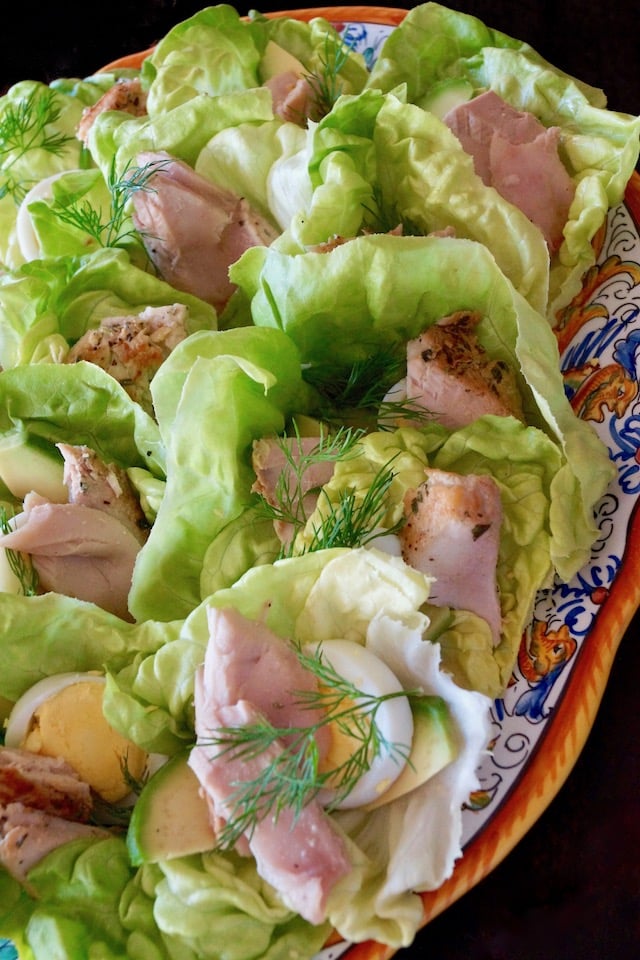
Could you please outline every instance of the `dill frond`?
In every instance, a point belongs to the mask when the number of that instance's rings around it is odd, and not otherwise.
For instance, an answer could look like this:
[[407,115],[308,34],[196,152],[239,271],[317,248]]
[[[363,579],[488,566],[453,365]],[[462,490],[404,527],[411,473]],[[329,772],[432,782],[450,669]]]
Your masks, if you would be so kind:
[[[408,750],[405,744],[388,741],[375,718],[383,702],[394,698],[412,696],[411,692],[400,691],[378,696],[366,693],[338,673],[317,648],[312,655],[298,650],[299,661],[318,679],[318,690],[299,692],[299,703],[310,709],[322,709],[322,718],[308,726],[278,728],[262,718],[247,726],[218,728],[206,742],[219,748],[218,756],[248,761],[262,755],[275,745],[281,748],[283,740],[287,743],[253,778],[237,782],[229,799],[232,811],[218,839],[220,848],[231,848],[243,834],[250,838],[257,824],[268,815],[276,819],[287,809],[297,819],[305,806],[324,789],[331,789],[331,799],[326,808],[330,811],[338,807],[378,756],[385,753],[404,763],[408,761]],[[333,769],[320,771],[316,735],[319,728],[334,723],[355,743],[353,753]]]
[[88,201],[84,200],[67,204],[53,203],[51,208],[55,215],[61,222],[74,227],[88,235],[101,247],[122,247],[128,239],[140,240],[140,235],[133,225],[127,226],[129,203],[134,194],[153,190],[149,185],[149,179],[163,166],[167,164],[167,160],[154,161],[141,167],[135,166],[129,160],[122,174],[118,177],[115,166],[115,158],[112,158],[107,183],[111,199],[109,209],[105,215],[101,208],[97,209]]
[[0,167],[2,167],[3,179],[0,185],[0,199],[10,193],[17,204],[23,200],[34,181],[17,178],[12,170],[15,164],[31,151],[39,149],[57,156],[74,137],[51,128],[60,117],[61,109],[59,100],[54,90],[36,87],[24,99],[7,103],[0,117]]

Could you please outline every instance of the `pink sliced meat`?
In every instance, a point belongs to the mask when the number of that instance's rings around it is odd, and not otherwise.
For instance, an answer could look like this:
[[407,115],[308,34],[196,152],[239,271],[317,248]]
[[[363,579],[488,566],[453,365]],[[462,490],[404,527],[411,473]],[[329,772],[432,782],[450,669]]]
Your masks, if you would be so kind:
[[268,245],[278,236],[273,226],[251,207],[246,200],[202,177],[186,163],[175,159],[163,152],[146,152],[137,157],[139,166],[155,165],[155,169],[147,183],[148,189],[134,193],[133,223],[141,235],[147,252],[162,278],[177,289],[190,293],[209,303],[220,313],[235,289],[228,276],[229,266],[236,261],[245,250],[255,245]]
[[[314,674],[303,667],[291,644],[271,631],[264,623],[248,619],[232,608],[219,609],[211,606],[208,611],[209,640],[205,657],[203,694],[206,698],[207,708],[215,712],[221,707],[232,705],[241,700],[248,701],[276,728],[307,727],[322,720],[323,710],[303,703],[301,693],[315,694],[318,690],[318,683]],[[326,726],[319,728],[316,738],[320,759],[328,752],[331,736]]]
[[551,254],[556,252],[562,243],[563,232],[575,191],[573,182],[558,153],[560,130],[556,127],[546,128],[532,114],[516,110],[493,91],[489,91],[458,105],[446,114],[444,121],[460,141],[465,151],[473,157],[476,172],[488,186],[493,186],[503,197],[516,206],[542,231]]
[[130,620],[127,602],[135,560],[141,545],[136,536],[116,518],[100,510],[78,504],[54,504],[31,492],[25,499],[23,513],[18,515],[15,529],[0,537],[0,546],[10,550],[30,554],[42,591],[51,591],[94,603],[123,619]]
[[[292,514],[303,524],[315,509],[320,488],[332,478],[335,464],[330,460],[316,460],[300,473],[299,480],[293,465],[300,463],[301,459],[317,449],[321,439],[316,436],[284,439],[264,438],[254,442],[252,460],[256,480],[251,491],[259,493],[271,506],[280,507],[286,502]],[[293,535],[292,525],[277,519],[274,523],[276,533],[283,544],[288,545]],[[285,444],[287,453],[283,448]]]
[[305,126],[307,119],[312,115],[315,105],[316,98],[312,87],[308,80],[293,71],[286,71],[271,78],[264,84],[272,93],[274,115],[286,121]]
[[563,229],[568,219],[575,192],[574,184],[558,158],[559,128],[549,128],[529,142],[514,144],[499,134],[494,135],[491,145],[492,186],[507,200],[519,208],[542,231],[551,254],[557,252],[563,240]]
[[[321,923],[326,917],[327,900],[335,884],[352,869],[343,839],[316,800],[307,803],[296,816],[291,808],[281,810],[277,816],[266,812],[246,837],[259,874],[278,891],[287,905],[311,923]],[[253,780],[280,754],[282,747],[275,743],[258,755],[250,758],[234,757],[233,753],[223,753],[209,742],[213,731],[221,727],[242,727],[256,722],[262,716],[251,703],[242,700],[234,705],[221,707],[209,716],[202,717],[202,676],[196,689],[196,713],[199,742],[192,750],[189,762],[218,818],[228,821],[234,817],[232,798],[239,783]]]
[[0,806],[0,864],[21,883],[28,887],[28,871],[48,854],[60,846],[73,840],[87,838],[105,838],[111,836],[107,830],[87,824],[74,822],[27,807],[20,803],[11,803],[5,806]]
[[84,109],[76,134],[79,140],[88,146],[89,132],[98,115],[107,111],[121,111],[135,117],[145,116],[147,112],[146,108],[147,98],[139,78],[119,80],[103,94],[95,104]]
[[502,514],[500,491],[494,479],[485,475],[461,475],[435,469],[426,469],[427,479],[418,489],[409,493],[405,501],[406,523],[399,533],[404,560],[414,568],[435,578],[428,598],[433,604],[471,611],[486,620],[490,627],[494,642],[498,643],[501,631],[501,610],[496,575]]
[[505,362],[491,358],[479,342],[474,330],[481,319],[477,312],[461,311],[439,321],[407,344],[407,365],[406,394],[412,405],[428,411],[435,420],[449,429],[457,429],[470,423],[484,415],[514,416],[520,420],[524,420],[519,393],[513,371]]

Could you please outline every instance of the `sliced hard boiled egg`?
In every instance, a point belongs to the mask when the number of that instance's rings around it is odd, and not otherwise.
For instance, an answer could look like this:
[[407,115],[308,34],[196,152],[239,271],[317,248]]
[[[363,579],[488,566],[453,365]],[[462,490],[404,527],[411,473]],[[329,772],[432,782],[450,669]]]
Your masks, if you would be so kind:
[[[363,772],[356,780],[346,796],[334,804],[337,809],[348,809],[372,803],[391,786],[403,770],[411,748],[413,733],[413,716],[406,696],[394,696],[378,703],[375,715],[375,723],[381,739],[380,748],[362,764]],[[395,675],[381,659],[357,642],[343,639],[325,640],[319,649],[321,658],[363,695],[343,705],[347,711],[358,712],[358,717],[368,723],[372,722],[364,712],[371,709],[365,698],[386,696],[401,693],[403,689]],[[332,739],[328,754],[320,766],[321,774],[336,770],[336,781],[340,780],[339,771],[362,745],[362,738],[352,734],[334,719],[329,722]],[[320,800],[326,804],[333,803],[335,794],[328,790],[321,793]],[[307,649],[307,653],[315,655],[318,649]],[[358,699],[363,700],[362,709],[358,711]]]
[[23,694],[15,704],[8,718],[5,735],[5,746],[25,749],[38,754],[65,759],[77,773],[101,798],[110,803],[122,801],[131,792],[125,772],[135,779],[141,779],[147,764],[147,753],[110,727],[103,713],[104,676],[97,673],[71,672],[51,676],[41,680]]

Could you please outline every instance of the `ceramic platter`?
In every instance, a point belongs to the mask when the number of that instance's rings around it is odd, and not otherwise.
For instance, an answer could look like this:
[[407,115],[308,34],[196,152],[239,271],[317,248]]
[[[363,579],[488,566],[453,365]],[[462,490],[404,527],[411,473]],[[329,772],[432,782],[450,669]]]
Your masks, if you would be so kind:
[[[572,768],[590,731],[619,643],[640,602],[640,520],[637,509],[640,484],[640,179],[636,172],[629,183],[624,202],[611,210],[595,241],[596,263],[584,278],[582,292],[572,303],[558,340],[570,400],[579,416],[588,420],[608,446],[618,474],[598,506],[599,535],[589,562],[569,584],[556,584],[538,595],[531,624],[523,637],[518,662],[505,695],[492,706],[492,750],[480,770],[480,788],[470,799],[463,813],[464,853],[449,881],[435,891],[423,895],[425,924],[445,909],[489,873],[509,853],[550,803]],[[321,15],[333,23],[345,39],[372,66],[386,37],[406,16],[403,10],[377,7],[333,7],[285,12],[304,21]],[[317,960],[384,960],[394,951],[372,942],[356,945],[340,942],[325,948]],[[107,66],[138,66],[149,51],[142,51]],[[7,959],[15,954],[7,943]]]

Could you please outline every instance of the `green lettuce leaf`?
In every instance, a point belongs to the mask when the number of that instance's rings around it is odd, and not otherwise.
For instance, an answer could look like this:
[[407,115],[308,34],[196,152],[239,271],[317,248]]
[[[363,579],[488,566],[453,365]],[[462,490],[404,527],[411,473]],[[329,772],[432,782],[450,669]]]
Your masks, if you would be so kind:
[[402,225],[413,233],[426,234],[453,228],[455,235],[484,243],[518,291],[540,312],[546,308],[549,266],[547,249],[542,235],[518,209],[487,188],[473,170],[473,162],[447,127],[436,117],[397,96],[369,90],[358,96],[342,97],[314,130],[309,150],[308,168],[313,192],[307,209],[302,209],[290,226],[291,237],[301,250],[337,236],[352,237],[363,231],[384,232]]
[[[267,43],[271,39],[302,63],[309,74],[322,75],[326,71],[329,46],[334,43],[341,47],[341,42],[333,26],[321,17],[313,18],[310,23],[285,18],[273,20],[255,15],[247,21],[233,8],[226,4],[219,4],[202,10],[170,30],[143,64],[143,76],[149,88],[148,109],[152,117],[202,94],[212,98],[257,87],[261,82],[260,65]],[[363,87],[368,75],[363,59],[352,51],[345,50],[344,62],[340,64],[337,79],[344,92],[355,92]]]
[[410,102],[420,105],[440,82],[458,77],[468,81],[476,93],[491,89],[517,109],[534,114],[546,127],[557,126],[561,129],[560,155],[577,188],[565,228],[563,245],[552,261],[546,314],[553,323],[557,313],[579,291],[583,274],[593,264],[595,255],[591,242],[604,221],[608,208],[620,202],[640,154],[640,118],[606,109],[606,99],[602,91],[586,85],[550,64],[528,45],[485,26],[480,20],[432,2],[416,6],[387,40],[369,78],[368,87],[390,92],[402,85]]
[[114,462],[123,467],[144,467],[162,477],[164,470],[164,453],[157,424],[126,392],[117,381],[94,364],[81,362],[75,364],[33,364],[4,371],[0,381],[0,432],[11,433],[17,430],[54,444],[60,442],[87,445],[107,463]]
[[101,320],[116,316],[136,315],[147,307],[181,303],[188,307],[187,324],[188,332],[204,328],[215,328],[217,320],[212,307],[194,296],[180,292],[152,274],[135,266],[124,249],[103,248],[85,257],[65,257],[49,260],[35,260],[0,280],[0,363],[4,369],[40,361],[62,361],[69,346],[90,329],[98,326]]
[[486,721],[489,700],[480,693],[460,689],[440,667],[439,647],[422,639],[429,623],[422,610],[429,593],[429,579],[397,559],[371,549],[335,549],[311,553],[250,569],[241,580],[211,597],[209,602],[219,608],[232,607],[251,619],[264,620],[276,634],[305,645],[342,636],[371,647],[393,670],[407,689],[419,689],[445,697],[457,726],[461,752],[450,766],[407,796],[374,811],[344,811],[332,814],[348,845],[354,870],[333,890],[328,907],[329,919],[344,937],[360,940],[373,937],[393,946],[407,945],[413,939],[422,914],[421,900],[412,891],[440,886],[460,852],[460,806],[476,782],[475,768],[489,736]]
[[200,331],[178,345],[151,382],[154,406],[166,453],[166,488],[149,538],[137,558],[130,597],[130,609],[136,619],[174,619],[186,616],[201,601],[200,579],[205,555],[213,539],[256,498],[250,491],[255,478],[251,465],[252,440],[282,432],[291,412],[307,408],[309,391],[302,379],[299,356],[292,340],[278,331],[248,328],[216,332]]
[[563,459],[554,481],[551,514],[551,559],[561,578],[568,579],[586,562],[597,531],[592,511],[614,473],[607,451],[590,424],[576,417],[565,395],[556,340],[547,322],[515,290],[484,245],[465,240],[379,235],[356,238],[326,253],[310,253],[290,256],[272,248],[249,249],[231,269],[231,275],[248,300],[254,324],[285,331],[297,345],[303,363],[336,372],[370,355],[404,354],[405,343],[441,318],[462,309],[476,309],[481,315],[477,337],[491,356],[506,361],[517,374],[527,423],[548,433],[559,446]]

